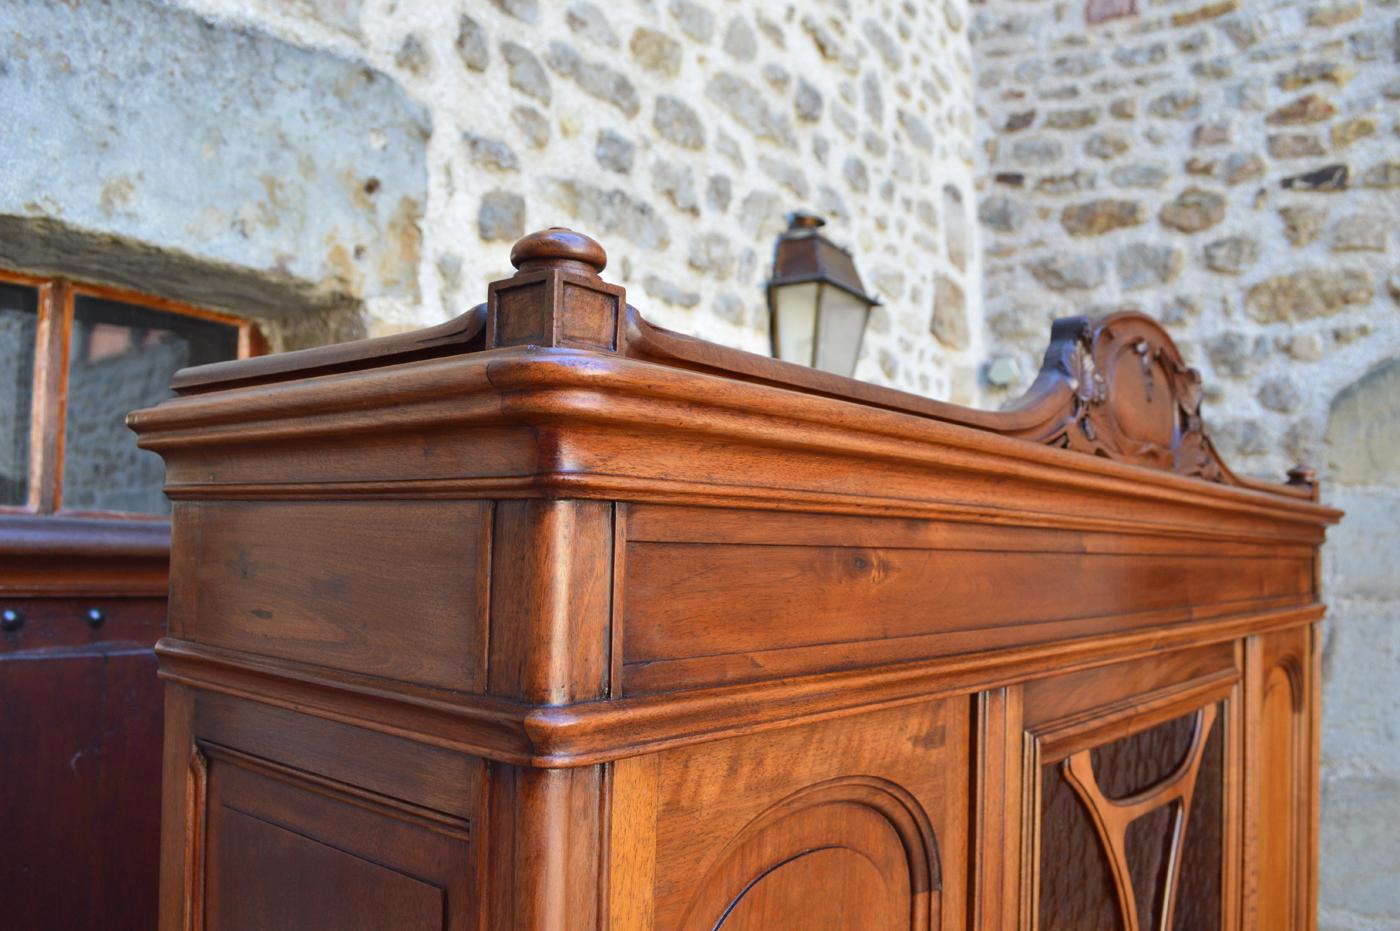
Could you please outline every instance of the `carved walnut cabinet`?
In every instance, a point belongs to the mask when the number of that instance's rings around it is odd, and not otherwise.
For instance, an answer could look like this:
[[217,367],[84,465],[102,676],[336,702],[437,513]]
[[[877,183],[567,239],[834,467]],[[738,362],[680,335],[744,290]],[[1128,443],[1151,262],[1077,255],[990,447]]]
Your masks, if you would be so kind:
[[186,370],[175,377],[179,397],[130,417],[142,445],[163,455],[174,506],[169,631],[157,650],[167,690],[161,904],[164,931],[291,931],[295,929],[490,929],[654,931],[1037,929],[1284,931],[1314,926],[1318,731],[1318,547],[1338,512],[1322,507],[1310,472],[1273,486],[1236,477],[1217,457],[1200,423],[1201,383],[1156,323],[1134,313],[1058,323],[1039,379],[1019,406],[997,413],[964,409],[718,347],[650,326],[601,277],[603,250],[586,237],[556,229],[522,239],[511,256],[520,272],[491,286],[486,304],[441,327],[385,339]]

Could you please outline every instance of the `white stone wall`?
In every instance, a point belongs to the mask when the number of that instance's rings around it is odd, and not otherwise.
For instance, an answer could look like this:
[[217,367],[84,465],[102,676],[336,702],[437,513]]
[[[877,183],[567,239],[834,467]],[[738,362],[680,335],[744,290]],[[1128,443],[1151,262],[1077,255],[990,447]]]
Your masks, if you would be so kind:
[[693,0],[417,2],[374,0],[183,0],[185,5],[226,25],[248,25],[299,46],[362,59],[400,84],[431,117],[418,296],[369,297],[367,329],[376,334],[429,324],[483,300],[486,282],[509,273],[508,245],[523,232],[549,225],[570,225],[596,236],[610,253],[609,279],[628,287],[629,299],[656,323],[757,352],[768,348],[764,284],[786,212],[806,208],[828,217],[830,237],[852,250],[866,285],[884,301],[871,326],[859,376],[929,394],[972,400],[980,348],[978,248],[973,206],[971,74],[964,2]]
[[1034,373],[1047,318],[1123,305],[1143,309],[1166,323],[1207,386],[1206,421],[1234,467],[1279,478],[1294,462],[1322,463],[1321,443],[1330,402],[1347,383],[1399,350],[1395,229],[1400,219],[1400,147],[1397,142],[1396,4],[1391,0],[1329,3],[1167,0],[1136,10],[1133,0],[1095,0],[1066,4],[997,0],[978,9],[974,28],[983,162],[978,180],[990,352],[1018,359],[1022,386]]
[[1296,461],[1319,467],[1326,499],[1350,512],[1325,549],[1324,597],[1332,604],[1325,630],[1321,927],[1327,929],[1400,928],[1400,844],[1393,826],[1400,822],[1400,596],[1393,564],[1400,549],[1400,363],[1400,281],[1396,241],[1400,220],[1400,6],[1393,0],[990,0],[975,7],[973,37],[980,133],[979,218],[983,229],[987,352],[1012,361],[1021,378],[1008,388],[987,387],[992,401],[1018,390],[1035,371],[1049,318],[1132,306],[1161,318],[1206,381],[1206,426],[1234,468],[1279,480]]
[[1324,664],[1323,811],[1321,858],[1321,929],[1392,929],[1400,927],[1400,834],[1394,827],[1400,823],[1400,576],[1394,569],[1400,547],[1400,359],[1362,376],[1335,399],[1327,431],[1329,500],[1348,511],[1344,523],[1332,532],[1327,551],[1325,583],[1331,610]]

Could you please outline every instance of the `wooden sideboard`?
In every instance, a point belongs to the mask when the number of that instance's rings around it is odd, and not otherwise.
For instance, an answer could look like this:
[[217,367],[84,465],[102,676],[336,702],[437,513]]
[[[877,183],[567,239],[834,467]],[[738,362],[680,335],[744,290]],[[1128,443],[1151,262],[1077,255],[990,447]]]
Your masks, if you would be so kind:
[[997,413],[965,409],[719,347],[650,326],[602,279],[603,249],[582,235],[551,229],[516,243],[516,276],[490,285],[487,303],[441,327],[384,339],[186,370],[176,377],[177,398],[129,418],[143,445],[164,457],[173,512],[169,634],[157,647],[166,688],[161,911],[164,931],[304,931],[308,929],[719,929],[1039,929],[1309,929],[1315,925],[1319,652],[1317,550],[1338,512],[1322,506],[1306,469],[1275,486],[1234,476],[1201,427],[1201,385],[1158,324],[1134,313],[1056,323],[1043,370],[1021,404]]
[[0,928],[22,931],[143,931],[156,925],[162,693],[153,646],[164,630],[169,530],[164,521],[0,513]]

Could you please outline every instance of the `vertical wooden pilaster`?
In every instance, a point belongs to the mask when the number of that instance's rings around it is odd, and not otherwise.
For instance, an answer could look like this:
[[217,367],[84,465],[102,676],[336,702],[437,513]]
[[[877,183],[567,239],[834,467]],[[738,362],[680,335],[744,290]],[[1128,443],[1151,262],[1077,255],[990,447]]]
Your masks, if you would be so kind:
[[1309,703],[1314,686],[1313,627],[1306,624],[1248,638],[1245,649],[1244,857],[1242,927],[1247,931],[1308,931],[1315,927],[1316,915],[1310,912],[1311,884],[1310,845],[1313,841],[1313,797],[1317,789],[1313,710]]
[[1020,926],[1019,911],[1023,888],[1022,859],[1034,853],[1023,849],[1023,771],[1026,752],[1021,710],[1021,687],[1011,686],[973,695],[974,731],[973,785],[975,809],[968,863],[973,876],[970,903],[973,912],[972,927],[978,931],[997,931]]
[[[547,705],[604,697],[608,688],[613,515],[611,502],[519,500],[498,503],[494,530],[488,687],[491,693],[532,704]],[[603,766],[551,769],[493,764],[483,855],[492,866],[492,900],[487,906],[489,928],[537,931],[578,931],[598,927],[598,891],[602,875]]]
[[182,685],[166,681],[165,688],[162,813],[161,828],[160,931],[198,931],[202,926],[201,894],[204,877],[201,870],[196,869],[202,849],[202,832],[199,828],[204,822],[201,776],[195,769],[198,754],[193,735],[193,702],[191,690]]
[[[492,549],[492,575],[487,692],[534,706],[606,698],[611,675],[614,508],[611,502],[529,499],[497,502]],[[492,872],[492,899],[483,910],[488,928],[527,931],[570,931],[597,928],[604,867],[602,816],[606,804],[604,766],[554,769],[492,764],[483,856]],[[597,277],[607,263],[604,251],[594,240],[561,228],[525,236],[511,251],[517,275],[489,286],[485,347],[533,346],[615,351],[620,347],[625,319],[625,291]]]

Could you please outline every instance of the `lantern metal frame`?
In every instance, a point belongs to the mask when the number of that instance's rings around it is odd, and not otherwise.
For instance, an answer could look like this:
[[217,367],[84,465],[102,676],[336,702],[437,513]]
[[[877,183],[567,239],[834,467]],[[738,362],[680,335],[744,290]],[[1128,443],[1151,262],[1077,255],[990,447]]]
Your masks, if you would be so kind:
[[[856,269],[852,255],[819,233],[826,220],[813,214],[799,212],[789,215],[789,228],[779,237],[775,249],[773,273],[767,285],[767,297],[769,309],[771,350],[774,357],[814,367],[821,356],[822,315],[825,304],[825,288],[829,287],[844,292],[866,306],[858,341],[851,352],[848,369],[835,374],[851,376],[859,359],[870,311],[881,303],[876,297],[866,292]],[[784,358],[781,352],[780,321],[778,295],[783,288],[816,283],[812,346],[809,360]]]

